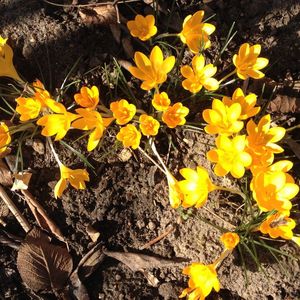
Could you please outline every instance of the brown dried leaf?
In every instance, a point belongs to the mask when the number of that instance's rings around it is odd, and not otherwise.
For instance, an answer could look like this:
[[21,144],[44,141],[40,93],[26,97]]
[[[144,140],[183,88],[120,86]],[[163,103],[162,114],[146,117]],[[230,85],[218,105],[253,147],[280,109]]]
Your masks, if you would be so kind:
[[13,183],[12,174],[5,163],[4,163],[2,159],[0,159],[0,184],[4,186],[11,186]]
[[300,144],[298,143],[290,137],[287,137],[285,140],[285,141],[288,145],[290,148],[298,158],[299,160],[300,158]]
[[86,231],[89,236],[94,243],[97,242],[97,241],[100,236],[100,232],[94,228],[90,223],[86,228]]
[[283,113],[296,112],[300,112],[300,98],[291,97],[283,95],[277,95],[275,99],[271,101],[268,107],[268,110],[272,112],[279,112]]
[[128,59],[129,58],[133,58],[135,52],[132,44],[131,39],[129,36],[122,38],[122,45]]
[[29,185],[30,180],[32,175],[32,173],[28,172],[19,172],[18,174],[14,174],[14,178],[15,178],[13,185],[11,189],[12,191],[21,190],[27,190]]
[[126,252],[113,252],[105,250],[103,250],[103,253],[108,256],[114,258],[118,260],[127,266],[133,271],[137,271],[141,270],[150,269],[158,267],[165,267],[184,262],[187,260],[177,258],[177,259],[172,260],[170,259],[166,259],[158,257],[141,254]]
[[88,300],[89,298],[88,294],[84,285],[82,281],[89,277],[98,267],[103,260],[105,256],[102,251],[102,245],[98,244],[92,248],[81,260],[78,265],[75,271],[71,274],[70,278],[73,288],[73,293],[75,297],[79,300]]
[[101,6],[90,8],[82,8],[79,10],[79,14],[83,21],[88,24],[108,24],[117,23],[117,17],[115,8],[111,5],[99,5]]
[[28,190],[23,190],[21,191],[24,196],[25,200],[29,206],[36,220],[42,229],[43,229],[55,235],[59,240],[64,241],[64,237],[58,226],[53,222],[47,214],[46,212],[37,200]]
[[130,61],[118,59],[118,61],[119,65],[125,69],[125,70],[129,71],[129,69],[132,65],[132,63]]
[[40,291],[59,290],[63,289],[73,267],[72,259],[66,248],[57,245],[51,244],[47,235],[36,227],[28,233],[24,243],[22,244],[18,253],[17,262],[17,266],[22,279],[32,290],[36,292]]

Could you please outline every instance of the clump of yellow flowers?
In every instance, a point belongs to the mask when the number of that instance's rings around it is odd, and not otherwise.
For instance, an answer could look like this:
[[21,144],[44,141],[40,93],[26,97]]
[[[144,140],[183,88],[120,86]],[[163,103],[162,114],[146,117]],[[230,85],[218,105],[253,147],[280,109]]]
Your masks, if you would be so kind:
[[[133,61],[134,65],[129,67],[129,71],[145,94],[145,98],[149,104],[147,109],[137,102],[131,103],[130,98],[117,97],[106,107],[97,86],[82,86],[74,96],[74,104],[67,108],[63,102],[53,96],[46,89],[41,81],[37,80],[31,84],[26,84],[26,92],[16,98],[16,113],[20,122],[15,126],[3,121],[0,122],[0,157],[13,142],[12,135],[33,126],[36,133],[46,137],[60,171],[60,178],[54,189],[54,198],[60,198],[69,184],[77,190],[84,189],[90,178],[87,170],[67,167],[61,161],[53,143],[64,139],[70,130],[77,130],[82,137],[87,137],[87,151],[96,150],[110,125],[117,127],[116,142],[127,148],[141,150],[142,140],[149,144],[160,163],[159,168],[166,176],[169,189],[169,199],[171,207],[176,209],[201,208],[207,203],[210,193],[219,190],[235,192],[245,199],[246,195],[241,192],[218,186],[211,180],[207,169],[199,165],[196,169],[182,168],[179,172],[182,178],[178,180],[167,167],[158,153],[153,142],[157,135],[187,124],[191,107],[190,102],[201,95],[211,100],[211,107],[200,112],[205,122],[204,132],[214,137],[215,145],[205,155],[212,164],[215,176],[228,176],[239,179],[245,176],[251,177],[250,183],[251,205],[259,207],[260,223],[253,226],[251,233],[260,232],[274,238],[281,238],[294,241],[300,246],[300,238],[292,233],[297,223],[291,218],[292,201],[299,191],[299,187],[289,173],[294,163],[285,159],[275,162],[275,155],[284,151],[278,143],[284,138],[286,130],[272,123],[271,116],[267,114],[259,116],[262,109],[257,104],[257,95],[236,87],[231,96],[217,97],[213,92],[221,88],[224,81],[233,76],[244,81],[265,77],[262,71],[268,64],[268,59],[259,56],[261,52],[261,45],[244,43],[232,58],[233,71],[217,80],[217,66],[206,58],[204,51],[211,46],[210,36],[216,29],[214,25],[203,21],[205,11],[201,10],[186,17],[183,23],[181,32],[174,34],[188,49],[192,57],[189,63],[183,65],[181,60],[160,47],[159,36],[153,40],[158,31],[153,15],[138,15],[127,23],[128,30],[133,37],[145,42],[151,39],[151,44],[146,47],[149,53],[135,52]],[[214,290],[219,292],[221,284],[217,275],[217,269],[221,262],[241,243],[246,240],[242,228],[238,227],[233,231],[223,232],[220,239],[225,249],[216,260],[210,264],[195,262],[183,269],[183,273],[189,277],[188,288],[184,289],[179,298],[186,297],[190,300],[204,299]],[[9,77],[25,87],[13,64],[13,52],[6,39],[0,36],[0,76]],[[170,92],[171,80],[175,77],[181,81],[181,93]],[[183,99],[183,93],[190,93],[190,97]]]

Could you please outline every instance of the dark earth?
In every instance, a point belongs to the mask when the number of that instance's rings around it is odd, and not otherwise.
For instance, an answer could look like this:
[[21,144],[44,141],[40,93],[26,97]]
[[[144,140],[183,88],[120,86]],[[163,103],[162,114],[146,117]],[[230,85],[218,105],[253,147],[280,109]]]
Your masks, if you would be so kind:
[[[214,223],[227,226],[203,208],[185,221],[180,218],[180,214],[169,206],[167,183],[165,177],[150,161],[137,151],[133,153],[121,148],[112,149],[115,132],[111,128],[100,150],[89,154],[85,150],[85,143],[82,139],[71,145],[86,155],[95,168],[89,170],[91,179],[86,190],[80,191],[68,188],[60,200],[54,200],[53,188],[59,178],[59,170],[45,140],[29,142],[23,148],[25,165],[33,174],[29,189],[60,229],[68,243],[75,267],[83,255],[95,245],[87,233],[87,227],[91,226],[101,233],[98,241],[108,250],[148,254],[166,258],[179,258],[211,264],[222,251],[219,230],[199,220],[204,217]],[[121,2],[118,6],[122,23],[120,41],[113,37],[109,17],[86,18],[85,11],[75,5],[98,2],[69,1],[55,1],[68,6],[55,6],[40,0],[0,0],[0,35],[8,37],[15,54],[15,64],[20,74],[30,82],[37,78],[41,79],[49,91],[54,94],[78,59],[80,60],[68,80],[82,80],[71,88],[65,102],[71,101],[72,94],[84,84],[96,85],[100,88],[101,101],[106,104],[110,103],[112,89],[113,97],[123,97],[121,90],[109,86],[103,70],[105,65],[113,74],[112,58],[131,61],[129,46],[135,50],[142,49],[140,44],[130,39],[123,20],[134,18],[135,11],[144,15],[153,12],[151,1]],[[208,16],[215,14],[211,21],[218,28],[212,38],[213,44],[207,55],[210,59],[220,47],[231,26],[235,21],[237,33],[224,55],[224,68],[232,55],[243,42],[262,44],[262,56],[269,58],[270,64],[266,72],[266,77],[278,85],[280,94],[287,97],[299,97],[300,67],[300,2],[296,0],[247,0],[173,1],[159,1],[158,20],[159,32],[179,32],[185,16],[203,8]],[[251,258],[246,256],[247,283],[238,251],[225,260],[218,271],[222,288],[219,294],[213,292],[207,299],[285,300],[300,299],[300,273],[299,262],[283,256],[279,258],[284,270],[280,269],[278,262],[263,249],[259,249],[259,257],[265,273],[259,270]],[[181,274],[186,263],[149,270],[148,278],[156,278],[155,282],[148,280],[142,272],[134,272],[115,259],[106,257],[95,272],[84,283],[91,299],[123,300],[128,299],[175,299],[187,285],[187,277]],[[172,132],[173,144],[169,147],[168,139],[163,136],[158,140],[157,148],[173,174],[178,175],[179,168],[201,165],[211,168],[205,158],[205,153],[210,148],[208,136],[180,129]],[[17,251],[1,244],[0,249],[0,299],[57,299],[52,294],[34,295],[22,281],[16,265]],[[206,208],[232,224],[236,223],[237,207],[241,206],[241,200],[226,194],[215,192],[210,195]],[[76,155],[57,143],[56,147],[65,165],[80,169],[84,165]],[[37,224],[21,196],[6,189],[10,196],[18,205],[31,224]],[[299,115],[291,112],[283,113],[272,111],[282,124],[293,126],[299,122]],[[23,238],[24,232],[11,214],[5,217],[7,224],[5,230]],[[273,247],[294,255],[299,255],[299,249],[291,242],[272,242]],[[299,179],[299,159],[286,144],[286,153],[279,157],[290,157],[294,163],[294,176]],[[174,229],[165,238],[146,249],[141,249],[145,244],[166,231],[171,225]],[[237,186],[236,182],[229,178],[212,178],[225,186]],[[44,146],[40,151],[33,150],[38,142]],[[293,134],[295,140],[300,139],[299,131]],[[164,16],[172,16],[167,25]],[[71,144],[72,134],[65,141]],[[129,73],[124,69],[124,74],[130,79]],[[299,214],[294,217],[299,220]]]

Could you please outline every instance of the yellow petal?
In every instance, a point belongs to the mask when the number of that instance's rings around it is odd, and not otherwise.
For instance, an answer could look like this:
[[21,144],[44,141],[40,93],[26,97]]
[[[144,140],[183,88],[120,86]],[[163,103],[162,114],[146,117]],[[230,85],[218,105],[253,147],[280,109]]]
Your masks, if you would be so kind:
[[[155,70],[159,70],[163,62],[163,54],[161,49],[157,46],[155,46],[152,50],[150,54],[150,59],[151,63]],[[175,57],[174,60],[175,62]]]
[[195,73],[200,73],[204,67],[205,63],[205,59],[203,55],[199,55],[201,56],[194,56],[193,60],[192,58],[192,63],[193,69]]
[[206,79],[202,82],[204,87],[209,91],[214,91],[218,89],[219,87],[219,83],[216,79],[212,78],[208,78]]
[[59,197],[61,197],[62,193],[63,193],[67,186],[67,180],[62,178],[57,182],[57,184],[55,186],[54,191],[54,195],[56,199]]
[[258,57],[254,65],[253,66],[254,69],[258,69],[259,70],[267,66],[269,62],[270,61],[266,58],[260,57]]
[[279,198],[280,199],[291,199],[295,197],[298,194],[299,190],[299,186],[295,184],[291,183],[286,183],[282,189],[277,193],[277,195]]
[[204,23],[202,27],[202,30],[206,32],[205,33],[208,35],[210,35],[215,31],[216,27],[215,26],[209,23]]
[[175,62],[175,57],[173,56],[169,56],[171,57],[167,57],[163,62],[162,67],[161,67],[163,72],[168,73],[171,71],[174,66]]
[[188,78],[194,76],[194,73],[191,67],[186,65],[184,66],[182,66],[181,69],[181,73],[183,77]]

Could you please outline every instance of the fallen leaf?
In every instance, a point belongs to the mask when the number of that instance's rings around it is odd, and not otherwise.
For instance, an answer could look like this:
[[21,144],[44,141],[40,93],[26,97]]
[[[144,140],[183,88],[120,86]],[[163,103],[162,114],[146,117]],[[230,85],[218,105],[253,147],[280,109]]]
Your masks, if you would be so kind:
[[86,279],[97,269],[99,265],[103,260],[105,256],[102,251],[102,246],[99,244],[97,244],[82,258],[77,267],[70,276],[70,280],[72,284],[73,288],[73,293],[75,297],[79,300],[90,300],[86,289],[82,281]]
[[99,5],[99,6],[91,8],[82,8],[79,10],[79,14],[83,21],[88,24],[108,24],[117,23],[117,19],[116,12],[115,8],[111,5]]
[[287,137],[285,140],[286,143],[294,153],[297,157],[299,160],[300,158],[300,144],[298,143],[290,137]]
[[115,40],[118,44],[120,44],[121,38],[121,30],[119,24],[115,23],[110,23],[112,24],[109,24],[110,29]]
[[86,231],[89,236],[94,243],[97,242],[97,241],[100,236],[100,232],[96,230],[93,226],[89,224],[86,228]]
[[66,248],[52,243],[47,235],[38,228],[33,228],[27,235],[19,250],[17,258],[17,266],[22,279],[29,287],[31,289],[36,292],[43,291],[58,291],[63,289],[72,270],[73,266],[72,259]]
[[122,45],[128,59],[129,58],[133,58],[135,52],[132,44],[131,39],[129,36],[122,38]]
[[159,282],[158,278],[154,276],[151,272],[147,271],[143,271],[143,275],[144,275],[148,282],[151,286],[156,287],[158,286]]
[[103,250],[103,253],[108,256],[114,258],[118,260],[127,266],[133,271],[138,271],[160,267],[164,267],[169,266],[176,264],[179,264],[186,261],[186,259],[178,258],[172,260],[159,257],[146,255],[142,254],[126,252],[113,252],[105,250]]
[[46,230],[46,231],[50,232],[58,238],[59,240],[64,241],[64,237],[58,226],[50,219],[46,212],[43,208],[31,193],[27,190],[23,190],[21,191],[24,196],[25,200],[29,206],[36,220],[42,229]]
[[7,166],[3,161],[4,160],[0,159],[0,184],[4,186],[11,186],[13,183],[12,174],[10,170],[9,170]]
[[14,249],[18,250],[20,247],[20,238],[14,236],[4,231],[1,231],[0,234],[0,243],[3,245],[8,246]]
[[300,112],[300,98],[291,97],[284,95],[277,95],[275,99],[271,101],[270,102],[268,108],[269,111],[274,112],[288,113],[290,112],[294,113],[295,112]]
[[14,174],[14,178],[15,178],[13,185],[11,189],[12,191],[21,190],[27,190],[29,185],[30,180],[32,175],[30,172],[19,172],[18,174]]

